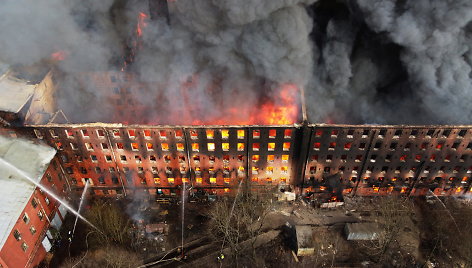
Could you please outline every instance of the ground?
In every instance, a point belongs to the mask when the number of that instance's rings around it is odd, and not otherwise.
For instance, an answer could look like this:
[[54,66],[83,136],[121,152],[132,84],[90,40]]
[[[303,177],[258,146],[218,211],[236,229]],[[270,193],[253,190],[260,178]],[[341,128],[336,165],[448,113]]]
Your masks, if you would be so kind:
[[[132,238],[132,246],[126,249],[129,254],[137,257],[140,263],[153,263],[148,267],[208,267],[212,266],[231,267],[237,266],[246,267],[358,267],[366,265],[370,267],[407,267],[426,264],[431,267],[448,267],[448,255],[441,255],[428,243],[432,238],[424,222],[424,215],[442,206],[438,201],[423,198],[409,199],[390,199],[383,197],[357,198],[345,198],[345,204],[335,209],[320,209],[302,200],[278,202],[274,199],[265,218],[260,232],[253,238],[246,238],[241,243],[243,252],[236,259],[227,243],[223,247],[222,238],[212,233],[212,220],[209,216],[215,202],[190,202],[185,204],[184,241],[184,251],[179,250],[182,244],[182,223],[181,218],[182,204],[178,202],[165,203],[149,202],[144,207],[138,203],[127,200],[118,201],[121,208],[140,212],[130,215],[132,224],[130,231]],[[71,244],[69,245],[67,232],[71,229],[74,218],[66,218],[61,234],[63,238],[48,267],[57,267],[70,257],[79,260],[89,248],[89,256],[101,255],[99,249],[90,244],[86,245],[87,229],[83,223],[79,224]],[[369,222],[376,223],[383,230],[381,239],[374,241],[348,241],[343,231],[345,224],[352,222]],[[294,239],[294,229],[296,225],[312,226],[315,254],[311,256],[295,256],[296,246]],[[145,228],[146,224],[158,224],[152,226],[168,226],[168,230],[163,230],[153,233],[146,233]],[[461,267],[461,261],[457,260],[457,267]],[[224,259],[220,259],[223,252]]]

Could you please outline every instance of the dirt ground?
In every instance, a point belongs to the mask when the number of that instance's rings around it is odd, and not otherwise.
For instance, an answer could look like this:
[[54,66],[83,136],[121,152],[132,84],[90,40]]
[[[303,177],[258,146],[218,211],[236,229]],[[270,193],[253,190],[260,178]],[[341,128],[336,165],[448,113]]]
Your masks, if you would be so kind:
[[[265,218],[261,234],[267,234],[275,230],[279,233],[275,237],[261,236],[254,251],[247,252],[246,257],[238,258],[238,266],[245,267],[414,267],[425,263],[430,267],[447,267],[445,260],[435,265],[429,261],[428,251],[422,248],[422,241],[425,232],[421,228],[421,208],[411,200],[404,201],[412,208],[399,209],[399,214],[394,218],[380,206],[384,204],[379,198],[346,198],[343,206],[333,209],[316,208],[305,201],[280,202],[274,201],[270,211]],[[178,249],[182,243],[182,205],[178,202],[162,204],[151,202],[143,208],[137,207],[132,209],[140,212],[138,219],[134,214],[135,250],[144,263],[158,262],[153,267],[205,267],[212,266],[235,267],[230,251],[225,251],[227,255],[224,260],[218,260],[217,256],[221,249],[221,238],[215,237],[209,230],[210,221],[208,214],[214,204],[213,202],[185,203],[184,240],[184,254]],[[61,234],[62,238],[48,267],[58,267],[63,260],[69,257],[80,256],[85,250],[86,225],[79,224],[73,241],[69,246],[67,230],[71,230],[74,218],[66,218]],[[395,221],[395,233],[386,241],[347,241],[344,232],[345,223],[365,222],[377,224],[381,230],[390,224],[391,220]],[[311,226],[313,233],[314,256],[295,256],[296,246],[294,239],[294,229],[296,225]],[[165,234],[143,234],[143,226],[150,223],[166,223],[169,227]],[[123,208],[129,208],[129,204],[121,200]],[[425,202],[424,200],[414,202]]]

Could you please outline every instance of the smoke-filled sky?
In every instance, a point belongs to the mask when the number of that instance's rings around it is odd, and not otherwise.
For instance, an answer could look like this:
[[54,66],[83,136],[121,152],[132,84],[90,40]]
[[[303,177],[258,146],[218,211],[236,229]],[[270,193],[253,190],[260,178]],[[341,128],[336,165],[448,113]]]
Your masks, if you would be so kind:
[[[58,106],[75,122],[112,121],[117,118],[114,104],[108,98],[114,88],[107,90],[92,79],[80,79],[77,74],[123,70],[134,75],[141,84],[153,85],[132,93],[134,98],[148,108],[147,113],[139,115],[143,122],[172,124],[224,122],[224,116],[233,117],[226,122],[250,122],[244,119],[252,118],[259,123],[268,123],[254,115],[264,109],[269,115],[274,113],[273,106],[287,107],[287,99],[299,107],[298,98],[286,98],[285,88],[295,85],[305,91],[309,122],[388,124],[470,124],[472,116],[472,86],[471,75],[472,53],[472,2],[468,0],[275,0],[169,0],[170,25],[163,19],[151,20],[148,1],[126,0],[77,1],[67,0],[5,0],[0,3],[0,61],[12,66],[33,64],[51,59],[51,54],[61,51],[64,59],[56,63],[64,78],[57,94]],[[136,29],[140,11],[147,17],[141,21],[142,32],[138,38]],[[192,80],[191,89],[182,90],[182,84]],[[290,113],[285,109],[278,109],[279,113]]]

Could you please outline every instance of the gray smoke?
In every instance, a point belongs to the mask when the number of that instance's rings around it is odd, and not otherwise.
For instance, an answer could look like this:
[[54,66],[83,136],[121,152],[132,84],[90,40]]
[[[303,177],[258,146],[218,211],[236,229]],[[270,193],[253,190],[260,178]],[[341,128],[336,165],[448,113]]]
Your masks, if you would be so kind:
[[[312,121],[319,121],[330,117],[333,121],[366,123],[470,124],[472,116],[472,107],[470,103],[472,99],[471,62],[471,36],[472,2],[465,0],[453,0],[449,1],[429,0],[402,1],[384,0],[372,1],[360,0],[348,2],[350,14],[348,19],[342,20],[335,18],[329,21],[320,58],[320,64],[315,66],[316,72],[311,97],[316,103],[311,109]],[[356,41],[351,37],[359,27],[364,28],[361,33],[357,32]],[[382,49],[389,46],[397,48]]]
[[[66,59],[55,64],[63,78],[57,93],[58,105],[74,122],[121,121],[110,98],[114,90],[129,87],[129,83],[122,75],[121,68],[135,75],[131,92],[134,99],[124,104],[132,107],[136,101],[147,108],[143,111],[134,111],[128,123],[147,123],[186,124],[190,122],[218,122],[229,114],[235,122],[254,117],[263,101],[278,103],[282,85],[292,83],[305,90],[309,121],[343,123],[407,123],[426,124],[441,123],[468,124],[472,115],[471,51],[472,37],[472,2],[465,0],[344,0],[333,1],[325,0],[185,0],[169,1],[170,27],[165,19],[149,20],[149,1],[126,0],[86,1],[61,1],[5,0],[0,5],[0,61],[15,66],[48,62],[54,52],[64,51]],[[140,11],[148,15],[141,38],[136,39],[136,24]],[[119,81],[112,87],[104,80],[116,75]],[[132,55],[133,62],[124,68],[126,55]]]

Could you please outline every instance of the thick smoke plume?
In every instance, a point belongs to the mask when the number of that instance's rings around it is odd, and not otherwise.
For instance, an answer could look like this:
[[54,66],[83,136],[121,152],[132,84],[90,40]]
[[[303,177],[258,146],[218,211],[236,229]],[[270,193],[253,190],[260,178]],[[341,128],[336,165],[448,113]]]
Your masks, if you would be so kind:
[[430,124],[470,124],[472,116],[471,46],[472,42],[472,2],[465,0],[415,0],[405,1],[383,0],[219,0],[177,0],[168,2],[170,20],[154,17],[156,0],[142,1],[129,0],[83,1],[61,1],[5,0],[0,5],[0,61],[11,66],[53,63],[60,77],[56,97],[59,106],[73,122],[115,122],[169,124],[279,124],[301,120],[299,89],[304,89],[309,121],[337,123]]

